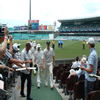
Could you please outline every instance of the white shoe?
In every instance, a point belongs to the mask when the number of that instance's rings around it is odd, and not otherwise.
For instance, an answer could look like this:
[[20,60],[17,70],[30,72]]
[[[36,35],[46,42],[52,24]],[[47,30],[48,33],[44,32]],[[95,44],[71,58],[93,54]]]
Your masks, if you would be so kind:
[[40,83],[38,83],[37,87],[40,88]]
[[48,87],[48,83],[45,83],[45,87]]
[[36,71],[34,69],[34,73],[36,76]]

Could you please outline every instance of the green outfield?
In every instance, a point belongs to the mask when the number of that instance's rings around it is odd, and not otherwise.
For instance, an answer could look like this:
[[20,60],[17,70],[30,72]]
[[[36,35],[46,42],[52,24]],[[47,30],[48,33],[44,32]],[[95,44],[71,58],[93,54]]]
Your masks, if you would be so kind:
[[[84,55],[84,54],[88,56],[90,51],[89,50],[88,46],[86,43],[86,48],[84,51],[82,48],[82,41],[70,41],[64,40],[64,43],[63,48],[58,48],[58,42],[59,41],[55,40],[55,59],[62,59],[71,58],[75,58],[75,56],[83,57],[81,56]],[[29,40],[13,40],[13,44],[14,43],[16,42],[21,44],[20,50],[22,50],[25,46],[26,42],[31,41]],[[42,47],[42,49],[43,51],[46,46],[46,41],[48,40],[36,40],[36,43],[40,43]],[[99,58],[100,56],[100,42],[96,42],[96,48],[98,55]]]

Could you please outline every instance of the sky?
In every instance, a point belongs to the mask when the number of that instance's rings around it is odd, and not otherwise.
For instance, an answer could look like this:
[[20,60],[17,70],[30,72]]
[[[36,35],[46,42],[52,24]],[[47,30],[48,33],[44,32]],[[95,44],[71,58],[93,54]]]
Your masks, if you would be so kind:
[[[60,19],[73,19],[80,18],[95,17],[100,16],[100,0],[31,0],[31,19],[34,20],[39,20],[39,24],[46,25],[54,25],[55,20],[56,22],[57,27],[61,26],[59,25],[61,24],[57,21]],[[0,0],[0,23],[5,24],[7,24],[8,27],[17,26],[28,25],[29,15],[29,0]]]

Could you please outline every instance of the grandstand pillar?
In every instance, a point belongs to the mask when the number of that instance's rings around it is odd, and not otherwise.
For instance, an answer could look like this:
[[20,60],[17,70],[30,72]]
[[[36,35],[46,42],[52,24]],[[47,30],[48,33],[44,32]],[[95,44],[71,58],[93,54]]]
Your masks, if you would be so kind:
[[29,20],[31,20],[31,0],[29,0]]
[[56,31],[56,21],[54,21],[54,31]]

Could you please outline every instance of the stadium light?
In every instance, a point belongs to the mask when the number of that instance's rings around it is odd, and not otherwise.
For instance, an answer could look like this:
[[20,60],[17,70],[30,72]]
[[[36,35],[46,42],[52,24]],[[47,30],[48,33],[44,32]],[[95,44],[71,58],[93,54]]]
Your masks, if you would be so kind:
[[31,0],[29,0],[29,20],[31,20]]

